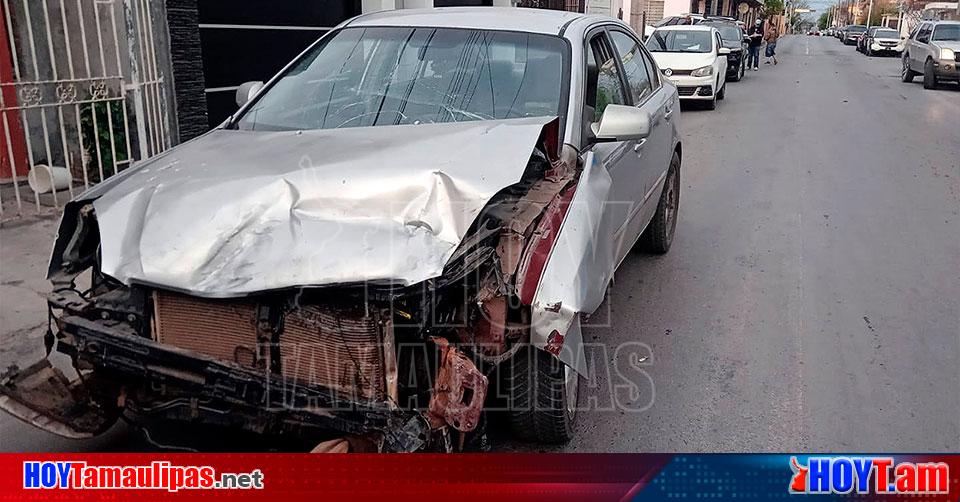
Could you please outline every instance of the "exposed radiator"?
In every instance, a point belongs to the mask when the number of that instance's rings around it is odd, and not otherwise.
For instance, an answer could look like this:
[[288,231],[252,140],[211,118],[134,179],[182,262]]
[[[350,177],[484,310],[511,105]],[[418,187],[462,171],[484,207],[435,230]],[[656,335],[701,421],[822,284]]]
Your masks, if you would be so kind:
[[383,399],[386,394],[386,380],[384,336],[387,326],[381,325],[377,316],[322,308],[317,306],[305,306],[286,315],[281,342],[281,374],[309,384],[317,384],[337,390],[349,396],[356,396],[368,399]]
[[[307,385],[318,385],[338,391],[346,397],[381,400],[393,392],[387,382],[388,365],[395,364],[392,345],[387,351],[385,344],[392,344],[389,323],[381,322],[379,315],[315,306],[304,306],[285,315],[279,348],[281,374]],[[161,343],[249,367],[257,367],[257,360],[267,356],[258,353],[256,321],[257,304],[252,300],[226,300],[206,299],[157,290],[154,296],[156,340]],[[270,367],[264,361],[260,367]]]
[[247,366],[255,366],[257,357],[256,305],[249,301],[206,299],[162,291],[157,291],[154,296],[156,340],[160,343],[192,351],[222,360],[233,362]]

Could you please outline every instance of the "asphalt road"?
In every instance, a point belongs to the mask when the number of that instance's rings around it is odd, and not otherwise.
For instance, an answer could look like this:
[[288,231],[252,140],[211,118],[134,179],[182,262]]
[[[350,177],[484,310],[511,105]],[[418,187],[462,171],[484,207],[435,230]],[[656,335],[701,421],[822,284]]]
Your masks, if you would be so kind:
[[590,337],[614,344],[640,339],[653,351],[645,369],[653,381],[654,402],[646,411],[585,414],[569,451],[957,451],[960,444],[960,86],[928,91],[919,83],[901,83],[899,58],[867,58],[834,38],[788,37],[779,43],[780,64],[748,73],[741,83],[730,83],[726,98],[715,111],[685,109],[681,117],[685,149],[679,226],[671,252],[665,257],[633,257],[623,264],[609,299],[612,327],[591,330]]
[[[780,42],[780,64],[748,73],[743,83],[731,83],[716,112],[686,107],[681,116],[684,140],[680,220],[672,251],[664,257],[630,255],[618,272],[608,299],[585,331],[585,340],[594,344],[594,374],[584,386],[576,437],[563,451],[960,451],[960,86],[925,91],[919,83],[900,83],[898,58],[867,58],[833,38],[789,37]],[[152,450],[143,437],[121,425],[97,440],[79,442],[57,439],[0,414],[0,447],[4,450]],[[536,449],[513,441],[494,422],[491,441],[495,450]],[[224,449],[253,449],[252,444],[235,441]]]

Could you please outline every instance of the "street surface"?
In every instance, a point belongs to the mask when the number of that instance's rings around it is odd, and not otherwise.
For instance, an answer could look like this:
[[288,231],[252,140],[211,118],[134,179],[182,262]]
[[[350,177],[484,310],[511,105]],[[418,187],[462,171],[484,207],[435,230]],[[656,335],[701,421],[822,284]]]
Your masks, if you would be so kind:
[[[869,58],[833,38],[796,36],[779,42],[779,66],[762,65],[739,83],[728,83],[726,98],[715,111],[686,106],[681,116],[684,142],[680,220],[671,252],[663,257],[632,255],[623,263],[607,300],[591,323],[609,322],[609,327],[585,328],[584,341],[606,344],[609,364],[619,344],[643,341],[649,348],[648,358],[635,361],[650,378],[637,397],[643,411],[585,411],[580,415],[575,439],[561,451],[671,452],[676,451],[826,451],[907,452],[960,450],[960,87],[948,84],[927,92],[920,83],[901,84],[899,57]],[[152,450],[141,435],[120,424],[105,437],[81,442],[58,439],[0,413],[0,450]],[[526,450],[534,447],[512,441],[496,419],[490,429],[493,450]],[[219,449],[249,449],[246,442],[219,443]],[[612,382],[599,371],[600,388]],[[581,406],[592,393],[581,394]]]

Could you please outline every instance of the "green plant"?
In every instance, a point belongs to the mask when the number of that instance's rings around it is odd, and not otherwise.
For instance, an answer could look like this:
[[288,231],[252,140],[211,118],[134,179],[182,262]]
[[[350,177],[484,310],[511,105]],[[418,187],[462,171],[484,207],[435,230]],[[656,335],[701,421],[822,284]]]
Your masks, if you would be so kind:
[[[127,140],[124,125],[123,101],[111,100],[101,102],[87,103],[80,106],[80,122],[83,146],[91,160],[86,167],[89,180],[94,183],[102,180],[100,175],[101,171],[104,177],[108,177],[120,170],[119,164],[129,159],[129,153],[127,149]],[[111,149],[111,140],[113,145]]]
[[783,14],[784,10],[784,0],[766,0],[763,5],[761,9],[762,17],[766,18],[771,16]]
[[829,15],[829,11],[823,13],[819,16],[817,24],[820,30],[824,30],[828,27]]

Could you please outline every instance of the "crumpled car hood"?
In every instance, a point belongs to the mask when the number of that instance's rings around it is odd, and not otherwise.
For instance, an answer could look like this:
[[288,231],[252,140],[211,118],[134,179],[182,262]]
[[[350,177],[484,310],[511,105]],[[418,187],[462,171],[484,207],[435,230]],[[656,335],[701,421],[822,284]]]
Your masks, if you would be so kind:
[[371,281],[410,285],[438,276],[476,217],[496,192],[519,181],[544,127],[553,117],[493,121],[283,132],[217,130],[141,164],[90,192],[99,223],[103,272],[124,283],[149,284],[211,297],[229,297],[282,288]]

